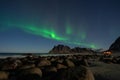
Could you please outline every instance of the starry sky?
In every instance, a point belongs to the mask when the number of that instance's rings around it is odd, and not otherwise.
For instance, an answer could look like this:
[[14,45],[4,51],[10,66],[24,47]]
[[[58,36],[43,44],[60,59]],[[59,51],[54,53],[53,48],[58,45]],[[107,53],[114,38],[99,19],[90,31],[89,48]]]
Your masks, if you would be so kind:
[[79,46],[80,47],[85,47],[95,49],[100,49],[100,48],[104,49],[108,49],[111,44],[113,43],[116,38],[120,36],[120,1],[118,0],[0,0],[0,52],[18,52],[22,53],[26,52],[41,53],[45,53],[49,51],[54,45],[62,44],[67,45],[71,47]]

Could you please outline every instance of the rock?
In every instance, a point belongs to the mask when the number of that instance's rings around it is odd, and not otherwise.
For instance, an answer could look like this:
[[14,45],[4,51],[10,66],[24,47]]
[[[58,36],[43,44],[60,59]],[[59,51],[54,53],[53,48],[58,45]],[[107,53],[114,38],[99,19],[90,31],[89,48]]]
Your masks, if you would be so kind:
[[63,69],[59,70],[56,76],[56,79],[53,78],[52,80],[94,80],[94,77],[91,71],[85,67],[81,66],[79,67],[71,68]]
[[91,70],[87,68],[85,69],[87,69],[85,79],[83,80],[95,80],[94,76]]
[[119,64],[120,64],[120,59],[116,62]]
[[58,63],[56,67],[58,69],[64,69],[68,67],[62,64]]
[[43,59],[39,61],[37,66],[39,67],[50,66],[51,64],[51,62],[49,60]]
[[120,52],[120,38],[119,36],[111,46],[110,46],[108,51]]
[[8,80],[9,78],[9,73],[4,71],[0,71],[0,80]]
[[40,69],[36,67],[34,68],[24,69],[19,71],[18,73],[17,80],[40,80],[42,76],[42,73],[41,69]]
[[13,61],[7,61],[2,64],[1,69],[2,70],[12,70],[17,68],[18,64],[15,60]]
[[22,61],[18,59],[16,59],[15,62],[16,65],[17,63],[17,67],[22,65]]
[[82,59],[81,61],[82,65],[89,67],[87,66],[89,66],[88,61],[87,59]]
[[34,68],[35,66],[35,64],[25,64],[27,65],[23,65],[18,68],[20,69],[25,69]]
[[55,76],[57,72],[57,68],[53,66],[46,66],[46,68],[45,66],[43,70],[42,68],[43,75],[42,80],[51,80],[52,77],[56,78],[55,77],[57,76]]
[[64,60],[63,59],[62,59],[55,60],[59,63],[63,63]]
[[57,72],[57,68],[53,66],[48,66],[44,68],[46,72]]
[[71,61],[69,59],[65,59],[67,60],[63,61],[63,64],[67,66],[68,67],[75,67],[75,64]]
[[53,58],[53,57],[49,60],[52,62],[56,61],[56,58]]

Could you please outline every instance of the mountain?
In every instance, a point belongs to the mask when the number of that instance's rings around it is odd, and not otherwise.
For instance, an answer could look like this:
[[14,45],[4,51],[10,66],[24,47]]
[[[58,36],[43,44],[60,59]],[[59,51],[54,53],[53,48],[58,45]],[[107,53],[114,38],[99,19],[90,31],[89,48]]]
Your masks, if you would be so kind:
[[69,46],[62,45],[58,45],[56,46],[55,46],[52,48],[53,49],[48,52],[50,53],[54,53],[58,54],[58,53],[62,54],[67,53],[86,53],[84,52],[89,53],[93,53],[94,51],[90,49],[86,48],[84,48],[76,47],[71,49]]
[[70,49],[71,51],[70,47],[62,45],[56,45],[58,46],[54,46],[52,50],[48,52],[51,53],[70,53]]
[[93,53],[94,51],[88,48],[84,48],[76,47],[72,49],[71,48],[71,52],[76,53],[86,53],[84,52],[89,53]]
[[116,42],[113,42],[111,46],[110,46],[108,51],[120,52],[120,37],[119,37],[114,41]]

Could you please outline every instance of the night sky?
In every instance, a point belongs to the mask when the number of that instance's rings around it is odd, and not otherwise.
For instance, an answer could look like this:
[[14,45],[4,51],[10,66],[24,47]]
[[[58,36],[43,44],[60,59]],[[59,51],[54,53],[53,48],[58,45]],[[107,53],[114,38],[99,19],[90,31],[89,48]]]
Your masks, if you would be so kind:
[[100,48],[104,49],[108,49],[111,44],[113,43],[116,38],[120,36],[120,1],[118,0],[0,0],[0,52],[26,52],[41,53],[45,53],[49,51],[54,45],[62,44],[67,45],[71,47],[79,46],[80,47],[85,47],[94,49],[98,49]]

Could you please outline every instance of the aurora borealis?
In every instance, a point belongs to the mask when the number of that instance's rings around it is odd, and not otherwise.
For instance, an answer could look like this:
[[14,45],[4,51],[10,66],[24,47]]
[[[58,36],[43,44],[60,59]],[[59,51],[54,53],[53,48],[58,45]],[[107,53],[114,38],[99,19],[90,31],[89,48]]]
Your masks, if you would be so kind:
[[120,9],[119,1],[115,0],[90,0],[92,1],[86,0],[81,1],[79,0],[50,0],[52,1],[46,0],[19,0],[21,1],[13,0],[1,0],[0,3],[0,52],[47,52],[55,45],[59,44],[63,44],[68,45],[72,47],[77,46],[81,47],[85,47],[95,49],[104,48],[102,49],[107,49],[112,42],[116,38],[119,36],[120,32],[120,16],[120,12],[119,7]]

